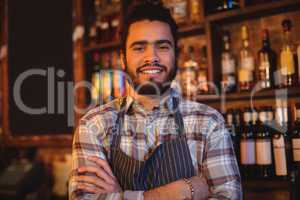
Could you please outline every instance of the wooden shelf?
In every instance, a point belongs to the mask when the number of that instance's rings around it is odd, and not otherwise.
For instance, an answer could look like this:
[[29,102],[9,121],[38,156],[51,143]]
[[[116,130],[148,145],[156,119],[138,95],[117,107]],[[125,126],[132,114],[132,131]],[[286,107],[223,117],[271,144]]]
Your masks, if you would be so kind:
[[300,97],[300,90],[299,86],[294,88],[273,89],[262,90],[257,92],[253,94],[250,92],[230,93],[221,95],[198,95],[197,97],[197,101],[202,102],[210,103],[221,101],[222,97],[223,98],[227,101],[225,102],[232,101],[249,101],[252,99],[266,99],[283,98],[287,97],[288,98]]
[[248,191],[257,191],[276,190],[289,190],[291,185],[290,181],[286,180],[281,180],[271,179],[267,180],[263,179],[256,179],[254,180],[243,180],[242,183],[244,189]]
[[[191,35],[204,34],[205,32],[204,24],[202,23],[200,24],[188,25],[181,27],[179,27],[179,38],[182,37],[186,37]],[[119,48],[121,44],[120,45],[120,41],[113,41],[111,42],[101,43],[84,47],[84,52],[88,52],[98,50],[102,50],[102,51],[114,49]]]
[[286,0],[282,1],[278,1],[274,2],[262,3],[257,5],[253,5],[245,6],[245,8],[236,9],[209,15],[205,18],[209,21],[212,22],[218,22],[235,20],[244,20],[243,18],[259,17],[282,12],[286,12],[289,10],[299,10],[300,6],[300,0]]

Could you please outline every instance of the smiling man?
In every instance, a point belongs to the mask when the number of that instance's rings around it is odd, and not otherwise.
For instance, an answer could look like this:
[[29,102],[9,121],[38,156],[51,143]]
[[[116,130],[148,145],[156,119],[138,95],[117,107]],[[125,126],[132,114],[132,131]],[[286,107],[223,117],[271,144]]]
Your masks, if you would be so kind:
[[239,172],[230,137],[225,127],[223,118],[217,111],[203,104],[183,99],[176,90],[171,88],[171,82],[175,77],[177,69],[176,61],[177,53],[177,27],[168,10],[160,5],[148,3],[142,3],[131,8],[124,21],[124,25],[121,33],[122,47],[122,61],[130,80],[130,91],[127,96],[91,110],[80,120],[80,124],[74,136],[73,147],[73,170],[70,179],[69,189],[70,199],[175,199],[241,199],[241,189]]

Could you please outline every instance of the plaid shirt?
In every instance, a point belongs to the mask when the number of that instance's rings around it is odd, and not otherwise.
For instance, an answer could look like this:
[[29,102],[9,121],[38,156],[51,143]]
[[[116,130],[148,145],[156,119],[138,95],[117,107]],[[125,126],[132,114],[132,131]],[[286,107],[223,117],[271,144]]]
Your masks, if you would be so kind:
[[[197,175],[205,178],[210,188],[211,193],[209,199],[242,199],[242,195],[239,172],[230,136],[225,127],[223,117],[215,110],[203,104],[181,99],[180,100],[179,109],[183,117],[186,137],[195,171]],[[165,141],[175,138],[177,134],[174,117],[169,114],[173,111],[171,97],[181,98],[176,92],[172,90],[171,94],[161,101],[159,106],[148,112],[136,101],[130,96],[126,97],[127,102],[125,111],[124,128],[122,135],[120,146],[123,152],[135,159],[140,160],[144,160],[148,158],[156,147]],[[117,99],[109,103],[91,110],[80,120],[80,124],[74,136],[73,145],[73,163],[72,168],[74,172],[77,168],[86,164],[94,164],[87,160],[87,156],[97,156],[103,159],[109,159],[112,139],[113,130],[120,105],[121,99]],[[76,182],[72,180],[76,173],[71,173],[69,188],[70,199],[74,200],[81,199],[120,199],[120,193],[113,193],[106,195],[97,195],[85,193],[75,194]],[[125,199],[143,199],[143,191],[124,191]]]

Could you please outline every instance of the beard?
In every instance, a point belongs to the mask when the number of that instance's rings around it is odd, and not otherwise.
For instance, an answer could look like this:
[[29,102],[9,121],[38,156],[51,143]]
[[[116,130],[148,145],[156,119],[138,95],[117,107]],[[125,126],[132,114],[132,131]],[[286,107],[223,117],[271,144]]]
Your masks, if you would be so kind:
[[[150,79],[146,81],[142,81],[139,79],[138,72],[132,72],[128,70],[128,67],[126,63],[126,71],[129,76],[131,80],[130,84],[132,85],[137,94],[142,95],[161,95],[167,91],[171,86],[171,81],[173,81],[176,75],[177,70],[177,66],[175,64],[175,66],[167,75],[166,81],[165,79],[163,82],[164,83],[156,81],[155,78],[148,78]],[[166,69],[166,67],[159,64],[155,64],[153,65],[158,65],[165,69]]]

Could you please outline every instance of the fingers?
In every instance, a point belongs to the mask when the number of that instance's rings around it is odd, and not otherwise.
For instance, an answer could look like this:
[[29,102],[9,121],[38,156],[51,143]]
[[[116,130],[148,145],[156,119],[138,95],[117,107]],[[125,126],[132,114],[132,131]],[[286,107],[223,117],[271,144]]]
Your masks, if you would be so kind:
[[79,168],[78,172],[79,171],[81,173],[94,173],[100,178],[104,180],[108,183],[110,184],[114,184],[115,181],[114,178],[113,178],[102,169],[90,166],[86,166],[88,167],[83,167]]
[[90,156],[92,157],[88,157],[88,159],[94,162],[103,168],[106,172],[107,173],[111,176],[114,177],[114,175],[107,161],[99,158],[95,156]]
[[96,187],[93,185],[86,183],[78,183],[77,185],[77,189],[75,190],[79,190],[90,193],[103,193],[101,194],[107,193],[106,191],[100,188]]
[[75,176],[75,181],[77,181],[79,183],[86,183],[91,184],[97,187],[106,191],[111,191],[113,187],[109,184],[97,177],[93,176],[77,176],[76,178]]

